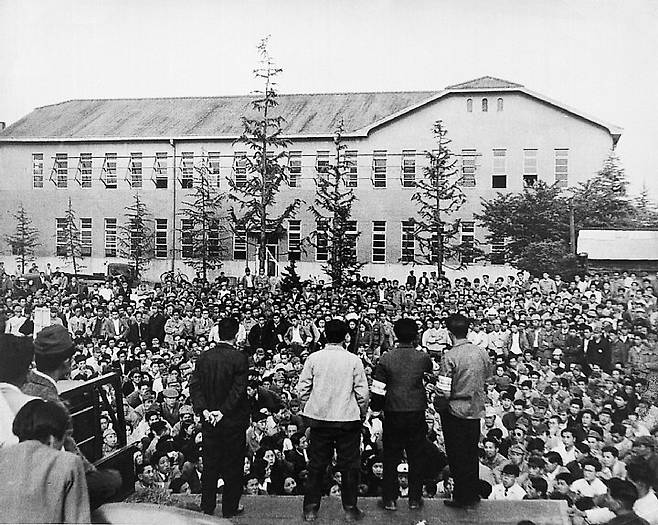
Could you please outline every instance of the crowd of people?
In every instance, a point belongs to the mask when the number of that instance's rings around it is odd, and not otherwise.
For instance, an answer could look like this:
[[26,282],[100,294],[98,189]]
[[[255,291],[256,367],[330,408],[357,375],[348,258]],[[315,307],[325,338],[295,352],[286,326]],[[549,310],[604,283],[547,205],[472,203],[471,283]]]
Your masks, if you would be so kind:
[[[479,434],[479,496],[491,499],[566,499],[575,518],[603,524],[615,517],[615,509],[632,510],[652,524],[658,524],[658,406],[658,275],[627,272],[590,273],[566,282],[558,275],[533,278],[522,272],[502,278],[449,279],[410,271],[405,281],[358,277],[336,289],[317,279],[292,289],[262,273],[230,279],[222,273],[211,283],[199,277],[190,282],[142,283],[132,289],[120,279],[88,284],[50,267],[34,280],[14,279],[2,270],[0,330],[18,337],[34,336],[33,311],[50,307],[51,323],[65,326],[76,346],[70,361],[69,379],[87,380],[114,371],[121,376],[126,429],[116,429],[109,414],[100,415],[105,454],[117,450],[120,432],[139,448],[134,458],[138,488],[200,494],[203,463],[202,415],[194,409],[189,387],[198,357],[220,341],[219,320],[230,317],[240,321],[234,345],[248,357],[247,398],[250,416],[245,436],[246,454],[243,471],[243,494],[304,495],[308,477],[308,429],[298,383],[307,358],[327,345],[325,325],[338,318],[347,324],[346,348],[360,359],[370,386],[377,366],[398,343],[393,327],[398,319],[413,319],[419,330],[413,346],[427,356],[425,421],[415,445],[422,460],[422,498],[452,498],[453,485],[442,427],[442,400],[436,384],[444,355],[453,345],[444,319],[458,313],[471,320],[467,340],[490,355],[491,369],[483,394],[486,407]],[[382,497],[384,488],[383,411],[372,406],[362,415],[358,484],[359,495]],[[339,497],[344,481],[334,463],[322,474],[322,494]],[[404,456],[396,467],[395,491],[402,498],[409,496],[409,458]]]

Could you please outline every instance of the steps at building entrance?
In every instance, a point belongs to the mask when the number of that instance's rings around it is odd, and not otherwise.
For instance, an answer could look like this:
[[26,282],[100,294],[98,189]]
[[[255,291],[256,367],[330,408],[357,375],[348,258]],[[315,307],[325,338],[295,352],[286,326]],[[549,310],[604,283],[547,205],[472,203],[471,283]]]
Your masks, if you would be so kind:
[[[567,513],[567,504],[563,501],[482,501],[479,505],[466,509],[453,509],[446,507],[441,499],[425,500],[423,509],[415,511],[409,511],[406,500],[398,500],[398,510],[394,512],[385,511],[377,507],[377,498],[359,498],[359,506],[367,515],[361,523],[384,525],[414,525],[424,519],[428,525],[451,525],[474,524],[497,525],[515,525],[521,520],[531,520],[537,525],[571,525]],[[245,508],[244,515],[230,519],[234,525],[295,525],[304,523],[302,519],[302,497],[247,496],[240,499]],[[344,524],[345,521],[340,499],[324,497],[322,503],[317,524]],[[176,496],[182,503],[191,506],[199,503],[199,496]],[[221,507],[219,503],[215,514],[221,517]]]

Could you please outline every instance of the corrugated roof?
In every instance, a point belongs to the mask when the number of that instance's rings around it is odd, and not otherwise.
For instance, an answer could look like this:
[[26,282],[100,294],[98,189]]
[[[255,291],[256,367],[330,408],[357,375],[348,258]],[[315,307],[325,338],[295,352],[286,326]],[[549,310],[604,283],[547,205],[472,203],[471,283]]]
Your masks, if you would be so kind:
[[[242,132],[241,116],[251,114],[253,97],[249,96],[224,97],[84,100],[72,100],[58,104],[38,108],[0,133],[0,137],[25,138],[182,137],[237,136]],[[384,92],[380,93],[351,93],[279,95],[275,114],[284,117],[283,134],[288,135],[311,135],[326,134],[333,135],[339,120],[343,119],[346,132],[354,132],[432,97],[436,92]]]
[[626,260],[645,261],[658,260],[658,231],[652,230],[581,230],[578,235],[578,245],[577,249],[579,253],[586,252],[590,260]]
[[458,90],[481,89],[505,89],[523,87],[521,84],[510,82],[506,80],[490,76],[484,76],[479,78],[455,85],[449,86],[445,89]]
[[[220,97],[147,98],[119,99],[72,100],[36,109],[0,133],[0,141],[97,140],[175,138],[236,138],[242,133],[241,116],[252,114],[253,96],[226,96]],[[275,114],[284,117],[283,135],[293,138],[302,137],[333,136],[338,123],[342,118],[346,136],[366,136],[370,131],[420,107],[456,92],[491,90],[516,91],[566,111],[607,129],[616,143],[621,134],[621,129],[529,90],[519,84],[489,76],[485,76],[438,91],[299,94],[280,94]]]

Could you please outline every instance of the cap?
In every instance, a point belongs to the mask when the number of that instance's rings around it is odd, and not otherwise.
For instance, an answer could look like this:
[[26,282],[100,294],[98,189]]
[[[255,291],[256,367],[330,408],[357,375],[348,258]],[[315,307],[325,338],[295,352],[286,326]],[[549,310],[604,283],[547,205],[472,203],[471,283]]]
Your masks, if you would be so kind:
[[73,355],[75,351],[75,347],[68,330],[61,325],[57,324],[46,327],[39,332],[34,342],[34,351],[37,355],[60,356],[63,361]]
[[183,405],[179,410],[179,415],[189,414],[190,415],[194,415],[194,412],[192,407],[188,405]]
[[178,396],[178,392],[176,389],[172,388],[167,388],[162,391],[163,396],[167,398],[177,398]]
[[509,449],[509,453],[510,453],[514,452],[520,454],[525,454],[526,450],[524,446],[519,444],[513,444]]
[[397,470],[398,474],[408,474],[409,470],[408,464],[406,463],[402,463],[398,465]]

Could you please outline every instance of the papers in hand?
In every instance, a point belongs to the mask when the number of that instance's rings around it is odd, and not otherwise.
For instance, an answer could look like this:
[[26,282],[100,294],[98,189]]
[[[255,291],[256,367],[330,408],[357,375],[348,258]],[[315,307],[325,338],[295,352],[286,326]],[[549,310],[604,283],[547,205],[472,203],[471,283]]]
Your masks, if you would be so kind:
[[451,391],[452,382],[452,378],[445,376],[437,376],[436,388],[438,392],[445,397],[450,397]]

